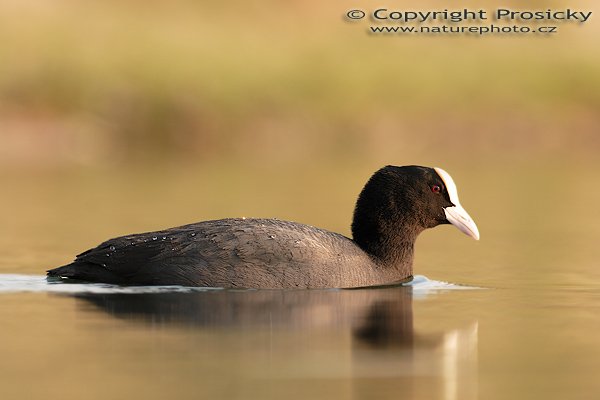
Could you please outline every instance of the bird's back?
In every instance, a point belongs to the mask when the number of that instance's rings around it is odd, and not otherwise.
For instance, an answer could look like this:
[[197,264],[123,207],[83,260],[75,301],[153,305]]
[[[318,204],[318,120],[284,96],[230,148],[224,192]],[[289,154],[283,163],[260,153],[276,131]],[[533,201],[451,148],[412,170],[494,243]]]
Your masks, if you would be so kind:
[[354,242],[345,236],[310,226],[286,221],[267,219],[224,219],[191,224],[165,230],[125,236],[109,240],[79,255],[72,264],[49,271],[50,275],[89,281],[98,281],[125,284],[174,285],[217,287],[263,288],[310,288],[366,286],[377,283],[375,263]]

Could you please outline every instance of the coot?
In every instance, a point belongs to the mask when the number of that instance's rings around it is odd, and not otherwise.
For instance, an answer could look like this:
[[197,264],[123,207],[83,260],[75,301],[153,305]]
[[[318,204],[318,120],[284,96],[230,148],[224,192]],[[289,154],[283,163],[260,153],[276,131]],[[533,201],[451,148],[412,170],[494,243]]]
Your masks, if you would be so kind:
[[456,186],[450,175],[442,169],[417,166],[387,166],[374,173],[360,194],[355,208],[352,229],[353,239],[325,230],[302,224],[274,219],[226,219],[200,222],[159,231],[130,235],[111,239],[78,255],[72,263],[48,271],[48,276],[85,281],[132,285],[176,285],[233,288],[346,288],[395,284],[411,280],[414,244],[419,232],[448,222],[475,239],[480,239],[477,226],[459,202]]

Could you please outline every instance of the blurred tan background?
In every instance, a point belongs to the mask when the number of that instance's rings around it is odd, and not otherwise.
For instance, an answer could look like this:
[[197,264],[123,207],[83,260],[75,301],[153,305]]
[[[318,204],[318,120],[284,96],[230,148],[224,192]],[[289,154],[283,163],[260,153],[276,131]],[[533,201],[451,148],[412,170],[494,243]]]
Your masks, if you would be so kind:
[[[162,162],[289,164],[331,160],[381,163],[426,160],[502,161],[571,155],[583,156],[597,153],[600,146],[600,93],[599,54],[593,47],[599,31],[594,14],[587,24],[561,23],[558,34],[546,37],[533,35],[408,37],[367,35],[368,21],[344,22],[344,13],[356,3],[326,4],[314,1],[284,2],[228,2],[220,5],[193,1],[49,1],[29,2],[2,0],[0,4],[0,166],[88,166]],[[399,9],[442,9],[453,4],[429,1],[394,5]],[[593,10],[592,3],[578,7],[565,2],[541,2],[535,9],[551,6]],[[464,2],[459,6],[493,10],[496,3]],[[367,11],[379,5],[376,1],[362,1],[359,6]],[[511,3],[525,9],[522,1]]]
[[[598,197],[594,182],[600,147],[600,54],[595,48],[600,29],[594,14],[586,24],[560,23],[557,35],[447,36],[375,36],[367,34],[368,21],[345,21],[344,12],[355,7],[373,11],[381,2],[368,1],[327,4],[315,1],[277,2],[113,1],[0,1],[0,180],[3,190],[0,207],[3,270],[37,271],[69,260],[72,255],[109,236],[228,216],[263,216],[297,220],[348,234],[355,197],[370,174],[384,164],[422,164],[447,168],[458,183],[463,202],[482,230],[481,254],[505,262],[496,233],[519,229],[515,223],[527,223],[527,229],[564,231],[566,225],[593,228],[589,213],[578,218],[550,207],[554,204],[585,206],[585,198],[565,195],[587,187],[588,196]],[[459,234],[437,229],[431,238],[444,238],[444,244],[468,255],[472,248]],[[445,0],[392,5],[399,9],[435,10],[454,6]],[[594,2],[558,2],[535,3],[535,9],[570,7],[595,12]],[[531,258],[544,257],[556,262],[544,239],[537,248],[530,243]],[[462,280],[477,268],[477,260],[462,259]],[[459,6],[493,10],[500,4],[464,1]],[[420,264],[436,266],[435,256],[425,249]],[[508,1],[502,6],[527,9],[522,1]],[[549,225],[548,213],[556,214]]]

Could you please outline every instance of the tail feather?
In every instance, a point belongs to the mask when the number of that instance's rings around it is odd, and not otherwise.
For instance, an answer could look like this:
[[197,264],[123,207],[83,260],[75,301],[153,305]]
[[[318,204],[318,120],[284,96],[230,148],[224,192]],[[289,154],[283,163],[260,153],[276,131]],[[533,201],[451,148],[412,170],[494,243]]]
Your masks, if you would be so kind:
[[72,262],[74,263],[69,264],[46,271],[48,277],[56,277],[66,279],[72,279],[93,282],[116,283],[125,283],[123,279],[110,271],[96,264],[88,263]]

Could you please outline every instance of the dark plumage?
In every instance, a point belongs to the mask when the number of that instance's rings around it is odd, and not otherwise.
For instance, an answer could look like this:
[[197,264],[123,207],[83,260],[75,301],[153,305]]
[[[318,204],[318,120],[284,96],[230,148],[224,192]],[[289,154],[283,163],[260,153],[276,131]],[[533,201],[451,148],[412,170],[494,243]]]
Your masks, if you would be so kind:
[[400,167],[388,166],[376,172],[366,184],[357,201],[352,226],[353,240],[342,235],[302,224],[272,219],[227,219],[201,222],[159,231],[130,235],[111,239],[79,255],[71,264],[47,271],[49,276],[96,282],[143,285],[173,285],[238,288],[343,288],[390,284],[408,280],[412,277],[413,249],[418,233],[441,224],[451,223],[477,240],[479,236],[476,226],[458,202],[458,197],[453,180],[444,170],[415,166]]

